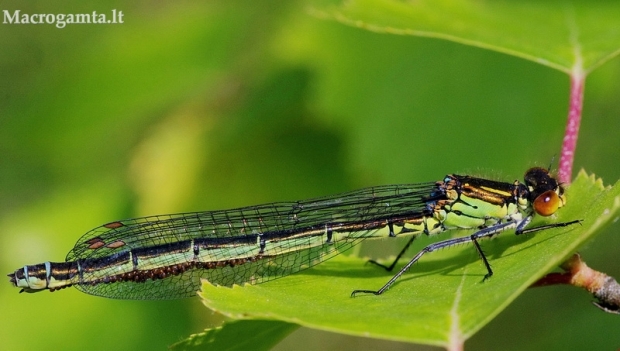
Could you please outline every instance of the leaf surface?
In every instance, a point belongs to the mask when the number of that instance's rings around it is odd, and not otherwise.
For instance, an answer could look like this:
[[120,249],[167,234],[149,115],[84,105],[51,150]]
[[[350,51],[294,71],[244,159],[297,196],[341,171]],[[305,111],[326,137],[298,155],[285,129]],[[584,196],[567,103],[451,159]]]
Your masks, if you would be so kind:
[[495,272],[491,279],[481,282],[486,271],[470,244],[432,253],[424,257],[388,291],[380,296],[365,295],[351,298],[350,293],[356,289],[378,289],[391,277],[391,273],[365,263],[366,259],[342,255],[302,272],[260,285],[235,286],[231,288],[214,286],[205,281],[200,294],[206,307],[235,319],[272,319],[339,333],[443,346],[464,342],[491,320],[537,279],[557,266],[608,223],[617,218],[620,205],[620,185],[604,188],[602,182],[582,171],[567,191],[568,204],[559,211],[556,219],[536,219],[532,225],[555,221],[562,222],[582,218],[582,224],[542,231],[532,235],[516,236],[510,231],[502,233],[495,239],[480,242]]
[[324,0],[312,2],[312,11],[320,17],[331,18],[349,25],[379,32],[446,39],[460,43],[490,49],[530,60],[568,73],[575,68],[588,72],[620,53],[620,3],[615,2],[557,1],[538,1],[530,2],[508,1],[438,1],[358,0],[342,1]]

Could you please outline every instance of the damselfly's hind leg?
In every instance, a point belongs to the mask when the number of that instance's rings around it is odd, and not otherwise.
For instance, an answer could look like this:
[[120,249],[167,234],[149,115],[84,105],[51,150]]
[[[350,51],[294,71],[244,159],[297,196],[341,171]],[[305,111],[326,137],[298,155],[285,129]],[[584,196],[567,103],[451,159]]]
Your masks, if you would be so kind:
[[387,271],[391,272],[399,260],[405,253],[408,249],[414,240],[415,240],[416,236],[414,236],[416,235],[412,236],[404,247],[399,253],[392,263],[388,266],[385,265],[378,262],[374,260],[371,260],[367,261],[367,262],[383,268]]

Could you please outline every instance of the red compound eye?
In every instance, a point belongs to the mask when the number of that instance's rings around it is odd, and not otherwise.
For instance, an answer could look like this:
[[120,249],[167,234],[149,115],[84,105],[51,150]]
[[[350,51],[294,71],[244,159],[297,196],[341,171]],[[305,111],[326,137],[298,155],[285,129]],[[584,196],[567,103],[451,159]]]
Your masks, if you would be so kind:
[[549,216],[555,213],[559,207],[560,203],[560,199],[556,192],[550,190],[543,193],[536,198],[533,203],[533,207],[536,213],[543,216]]

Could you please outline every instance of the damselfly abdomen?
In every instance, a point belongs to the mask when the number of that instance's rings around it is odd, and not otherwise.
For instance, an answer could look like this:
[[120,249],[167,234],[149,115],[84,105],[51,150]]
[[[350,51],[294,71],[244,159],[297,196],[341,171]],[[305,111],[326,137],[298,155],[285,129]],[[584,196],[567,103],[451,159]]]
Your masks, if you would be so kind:
[[49,262],[21,268],[9,275],[11,283],[26,292],[35,292],[48,289],[52,291],[71,286],[89,294],[120,299],[171,299],[193,296],[199,288],[201,278],[216,284],[228,286],[245,283],[261,283],[297,272],[329,259],[365,239],[373,238],[411,236],[410,240],[397,257],[396,262],[418,234],[434,235],[453,229],[477,229],[473,234],[433,243],[422,250],[379,290],[355,290],[352,295],[359,293],[381,294],[426,253],[465,242],[472,242],[487,269],[485,279],[494,274],[477,240],[509,229],[516,229],[517,235],[572,224],[579,222],[556,223],[534,228],[527,228],[534,215],[550,216],[565,204],[564,188],[544,168],[532,168],[526,172],[524,182],[507,183],[460,175],[447,175],[442,181],[418,184],[378,186],[327,197],[301,201],[274,203],[228,210],[199,212],[145,217],[112,222],[92,230],[79,239],[63,263]]

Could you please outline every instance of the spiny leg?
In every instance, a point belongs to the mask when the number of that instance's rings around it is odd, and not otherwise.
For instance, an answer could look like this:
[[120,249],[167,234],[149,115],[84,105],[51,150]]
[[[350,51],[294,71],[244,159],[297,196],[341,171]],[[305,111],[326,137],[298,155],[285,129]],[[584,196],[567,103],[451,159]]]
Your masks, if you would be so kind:
[[376,291],[372,290],[354,290],[351,295],[353,298],[357,294],[362,293],[366,293],[370,294],[379,295],[386,291],[393,283],[415,263],[425,254],[443,248],[452,246],[463,243],[472,242],[472,236],[466,236],[464,237],[450,239],[428,245],[419,252],[384,285],[383,287]]
[[403,274],[426,253],[432,252],[442,248],[445,248],[457,245],[463,243],[474,242],[481,255],[489,273],[492,274],[490,267],[476,240],[483,237],[490,237],[502,231],[516,227],[521,223],[519,222],[512,221],[510,222],[502,223],[491,227],[485,228],[469,236],[460,237],[446,240],[431,244],[427,246],[419,252],[395,275],[381,288],[377,291],[369,290],[354,290],[351,295],[353,297],[359,293],[367,293],[376,295],[380,295],[384,292]]
[[490,237],[508,229],[516,228],[516,235],[527,234],[547,229],[567,226],[581,222],[581,220],[545,225],[536,228],[524,229],[532,220],[532,216],[528,216],[519,222],[514,221],[498,224],[494,226],[482,229],[472,235],[468,236],[450,239],[431,244],[427,246],[419,252],[397,273],[381,288],[377,291],[371,290],[354,290],[351,295],[353,298],[357,294],[364,293],[380,295],[391,287],[396,280],[403,274],[426,253],[432,252],[442,248],[449,247],[463,243],[473,242],[485,265],[488,271],[483,280],[491,276],[493,273],[489,264],[476,239]]
[[404,247],[399,253],[393,262],[388,266],[382,264],[374,260],[369,260],[368,263],[371,263],[380,267],[384,268],[386,271],[391,272],[399,260],[404,254],[408,249],[414,240],[415,240],[416,236],[414,236],[416,235],[412,236]]
[[528,234],[543,230],[561,227],[564,227],[569,226],[575,224],[579,224],[584,220],[573,220],[573,221],[558,223],[550,224],[532,228],[518,230],[520,229],[518,227],[515,233],[517,235],[525,234]]
[[477,251],[487,270],[487,274],[483,277],[483,281],[484,281],[489,278],[493,275],[493,272],[487,258],[479,244],[476,238],[472,235],[471,239],[473,244]]

